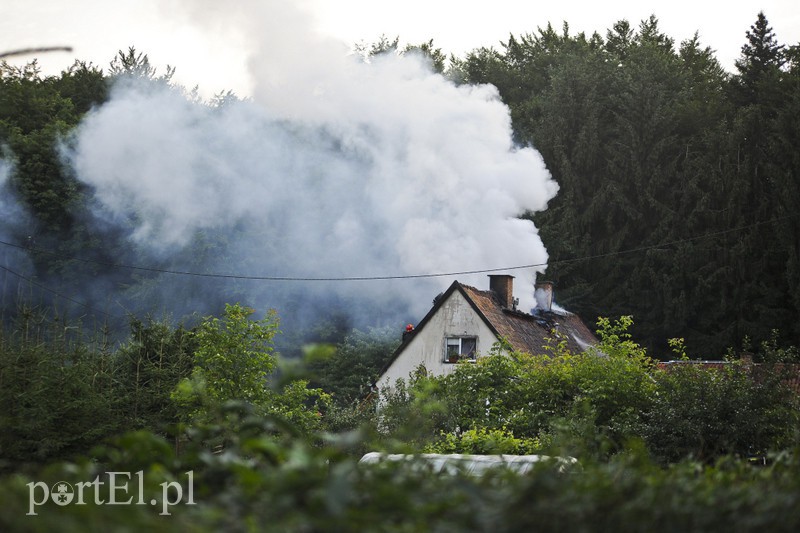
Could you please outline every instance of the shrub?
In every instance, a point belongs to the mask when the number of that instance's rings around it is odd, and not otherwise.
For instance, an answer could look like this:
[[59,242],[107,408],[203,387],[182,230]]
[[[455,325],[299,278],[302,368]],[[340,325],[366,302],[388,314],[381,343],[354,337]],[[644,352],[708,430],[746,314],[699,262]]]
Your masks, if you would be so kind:
[[779,370],[761,366],[755,376],[751,367],[741,362],[711,366],[688,362],[674,364],[669,370],[653,372],[657,392],[644,416],[643,435],[651,451],[659,460],[668,462],[690,457],[709,462],[722,455],[733,454],[741,456],[764,455],[769,451],[789,445],[796,436],[798,425],[797,395],[784,384]]
[[442,433],[439,440],[426,446],[423,450],[428,453],[435,453],[450,454],[454,453],[473,454],[499,454],[522,455],[536,454],[542,452],[542,446],[538,439],[524,438],[517,438],[509,431],[505,429],[474,428],[460,433]]

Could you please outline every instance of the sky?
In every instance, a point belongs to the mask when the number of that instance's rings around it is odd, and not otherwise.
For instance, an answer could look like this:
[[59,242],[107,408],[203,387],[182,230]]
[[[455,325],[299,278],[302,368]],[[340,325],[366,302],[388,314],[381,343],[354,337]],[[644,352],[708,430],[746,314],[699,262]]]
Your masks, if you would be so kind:
[[[568,21],[572,33],[598,31],[602,36],[613,23],[624,18],[634,25],[653,14],[659,19],[661,30],[679,42],[699,33],[701,43],[712,48],[725,68],[732,71],[750,25],[755,21],[758,11],[764,11],[781,44],[800,43],[800,12],[796,0],[720,1],[673,0],[666,2],[631,0],[584,1],[562,0],[555,2],[508,0],[406,0],[402,2],[377,2],[373,0],[274,0],[254,2],[263,6],[271,3],[299,5],[307,14],[308,35],[337,42],[348,48],[357,43],[371,43],[383,36],[400,38],[401,43],[419,43],[431,40],[446,53],[460,56],[480,46],[496,47],[510,35],[520,36],[550,24],[558,28]],[[152,64],[163,71],[168,64],[176,68],[175,80],[189,88],[196,86],[204,96],[232,89],[239,96],[249,96],[254,87],[248,64],[254,49],[236,28],[216,23],[207,6],[202,14],[191,0],[27,0],[4,0],[0,13],[0,51],[46,46],[71,46],[74,52],[55,52],[38,57],[46,74],[56,74],[78,58],[106,68],[117,52],[132,46],[148,55]],[[15,58],[14,63],[25,63],[31,56]],[[269,21],[253,20],[249,23],[269,26]]]

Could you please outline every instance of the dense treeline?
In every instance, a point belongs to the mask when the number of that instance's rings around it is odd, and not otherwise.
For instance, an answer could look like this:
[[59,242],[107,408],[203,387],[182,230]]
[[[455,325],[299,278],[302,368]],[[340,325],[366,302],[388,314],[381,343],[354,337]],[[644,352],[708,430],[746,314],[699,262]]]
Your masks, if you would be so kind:
[[278,332],[278,319],[274,312],[259,320],[252,320],[253,310],[239,305],[228,305],[222,317],[206,317],[194,328],[175,327],[162,320],[132,320],[128,337],[119,347],[111,343],[106,330],[89,334],[80,326],[32,309],[21,309],[18,321],[0,335],[0,473],[36,468],[56,460],[78,457],[112,436],[140,429],[166,436],[176,436],[177,425],[205,423],[212,408],[232,399],[247,402],[258,416],[277,415],[306,431],[320,426],[319,410],[329,403],[329,394],[308,386],[308,380],[290,375],[268,382],[279,366],[273,340]]
[[[711,50],[694,38],[678,45],[659,30],[656,18],[643,21],[637,30],[621,20],[602,37],[546,29],[507,40],[502,49],[479,49],[446,65],[444,55],[430,43],[407,47],[431,56],[433,67],[461,83],[492,83],[510,110],[516,140],[539,150],[561,190],[546,211],[532,215],[551,257],[547,277],[557,280],[559,301],[591,323],[598,316],[635,315],[638,338],[657,355],[667,355],[666,338],[682,336],[693,352],[703,357],[718,358],[730,347],[740,348],[768,339],[776,329],[785,343],[800,345],[800,236],[798,168],[800,93],[800,50],[780,43],[761,13],[746,36],[734,74],[724,72]],[[3,194],[17,197],[22,208],[10,214],[6,202],[0,236],[14,247],[4,244],[3,311],[7,319],[18,305],[13,286],[43,304],[70,305],[69,297],[90,305],[89,311],[124,329],[123,310],[160,312],[179,301],[199,303],[196,294],[204,294],[201,313],[218,312],[227,299],[245,299],[244,287],[231,282],[182,279],[183,295],[166,297],[157,274],[107,266],[121,260],[160,268],[201,266],[205,257],[223,256],[231,237],[211,232],[198,235],[192,245],[169,259],[131,249],[128,226],[99,224],[90,210],[91,193],[61,162],[61,151],[70,131],[93,106],[103,105],[114,82],[130,76],[169,86],[173,71],[158,75],[146,56],[131,49],[115,58],[107,72],[79,61],[59,76],[41,77],[34,63],[21,69],[2,64],[0,79],[0,141],[7,159]],[[397,42],[383,39],[361,54],[397,52]],[[31,263],[23,272],[8,270],[17,258]],[[228,92],[206,105],[219,106],[236,98]],[[180,308],[179,317],[193,312]]]
[[562,304],[592,321],[597,316],[634,314],[645,344],[663,354],[669,334],[685,337],[690,348],[706,357],[717,357],[731,346],[740,346],[746,337],[761,342],[776,328],[793,345],[800,340],[800,223],[796,209],[800,196],[798,149],[800,145],[800,47],[780,45],[762,12],[748,33],[734,74],[725,73],[709,48],[694,39],[678,44],[659,30],[656,18],[643,21],[638,30],[621,20],[604,36],[570,35],[566,24],[562,33],[550,28],[509,40],[502,50],[479,49],[457,65],[468,82],[494,84],[509,107],[517,140],[537,147],[562,190],[546,211],[534,216],[551,257],[548,276],[559,282],[558,295]]
[[121,53],[112,63],[108,76],[94,65],[78,61],[58,76],[42,77],[36,60],[22,68],[0,63],[0,151],[3,157],[0,173],[0,215],[0,237],[2,241],[2,314],[5,322],[13,320],[19,308],[52,307],[61,315],[71,310],[75,316],[92,316],[95,321],[112,327],[114,333],[126,326],[125,312],[110,311],[108,303],[100,295],[110,293],[110,286],[131,287],[136,279],[131,273],[102,266],[116,261],[125,256],[123,236],[120,232],[97,226],[90,212],[91,191],[74,176],[63,162],[61,148],[71,132],[91,109],[107,101],[112,80],[123,72],[131,73],[148,64],[147,58],[130,50],[128,55]]

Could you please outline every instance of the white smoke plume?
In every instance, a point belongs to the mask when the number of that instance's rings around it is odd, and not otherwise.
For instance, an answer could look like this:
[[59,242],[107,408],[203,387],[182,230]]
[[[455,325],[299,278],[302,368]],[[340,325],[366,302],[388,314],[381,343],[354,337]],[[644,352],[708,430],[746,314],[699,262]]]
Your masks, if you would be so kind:
[[[313,33],[313,21],[300,9],[279,1],[222,3],[203,1],[187,6],[195,22],[207,24],[208,31],[237,32],[251,47],[249,61],[254,87],[252,98],[216,108],[191,102],[178,92],[165,87],[119,84],[108,102],[87,116],[72,139],[69,160],[78,179],[93,187],[103,219],[136,224],[131,237],[136,247],[157,258],[185,249],[202,231],[229,232],[228,247],[207,270],[254,275],[317,278],[411,276],[546,263],[547,255],[533,223],[516,218],[524,212],[544,210],[557,189],[536,150],[513,146],[509,114],[492,86],[457,86],[432,71],[419,56],[381,55],[368,64],[349,54],[344,44],[325,41]],[[328,290],[341,295],[356,294],[421,317],[435,294],[453,281],[450,277],[382,281],[306,283],[314,295]],[[515,292],[523,309],[533,307],[533,271],[518,270]],[[458,278],[482,289],[489,285],[484,274]],[[281,290],[255,288],[255,281],[246,290],[275,296]]]

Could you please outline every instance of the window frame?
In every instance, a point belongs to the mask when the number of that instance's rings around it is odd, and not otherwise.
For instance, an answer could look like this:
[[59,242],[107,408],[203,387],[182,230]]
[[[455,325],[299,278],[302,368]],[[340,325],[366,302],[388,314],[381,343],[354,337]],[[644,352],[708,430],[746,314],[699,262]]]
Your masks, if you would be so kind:
[[[444,339],[444,351],[443,358],[445,363],[453,364],[459,361],[468,361],[473,362],[477,359],[478,343],[478,337],[475,335],[446,335]],[[466,354],[463,353],[464,347],[464,340],[471,340],[473,343],[472,350]],[[453,362],[450,357],[451,353],[450,346],[458,346],[457,358]]]

